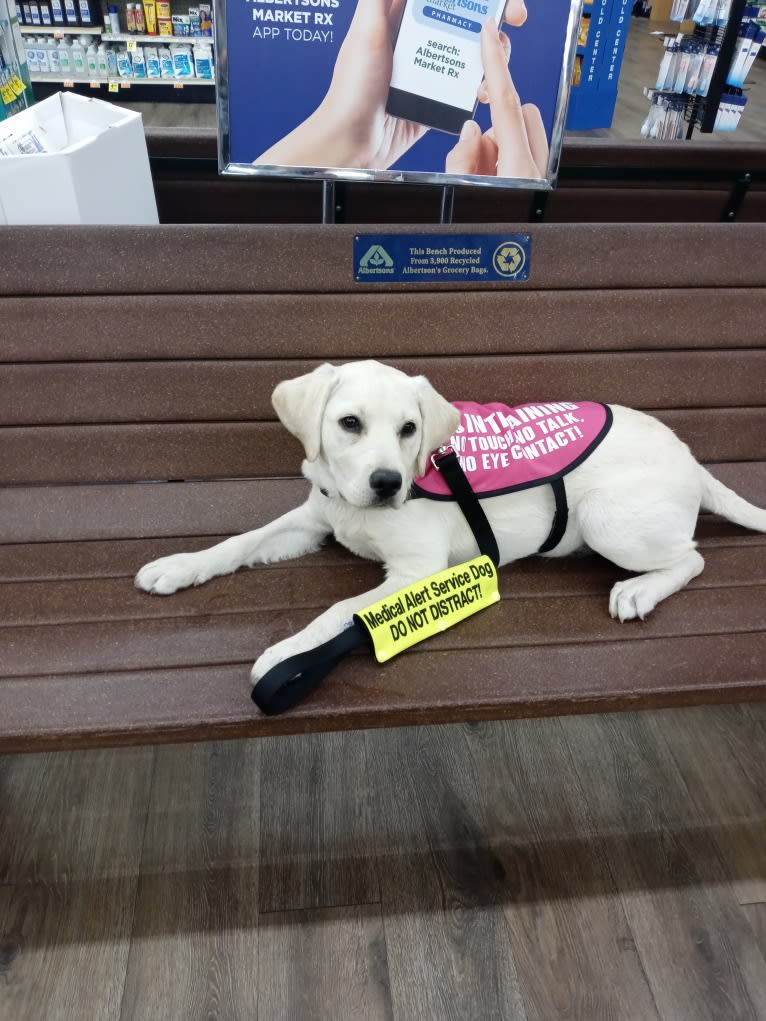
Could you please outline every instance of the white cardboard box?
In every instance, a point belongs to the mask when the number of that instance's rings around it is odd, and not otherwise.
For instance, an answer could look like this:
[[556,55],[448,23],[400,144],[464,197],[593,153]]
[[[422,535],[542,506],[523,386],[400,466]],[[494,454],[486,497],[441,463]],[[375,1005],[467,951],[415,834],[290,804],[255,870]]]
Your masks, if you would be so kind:
[[1,123],[0,136],[12,128],[40,130],[58,151],[25,155],[0,156],[0,224],[158,224],[158,217],[141,115],[100,100],[71,93],[59,93]]

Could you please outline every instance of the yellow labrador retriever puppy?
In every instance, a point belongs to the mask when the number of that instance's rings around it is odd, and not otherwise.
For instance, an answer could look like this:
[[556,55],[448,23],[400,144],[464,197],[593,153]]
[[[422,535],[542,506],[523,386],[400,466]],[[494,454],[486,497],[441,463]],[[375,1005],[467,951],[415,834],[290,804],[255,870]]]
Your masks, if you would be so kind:
[[[306,375],[277,385],[272,402],[284,426],[303,443],[306,456],[301,470],[313,486],[305,503],[265,526],[202,551],[171,555],[143,566],[134,581],[140,589],[163,596],[251,565],[297,557],[314,551],[331,535],[355,554],[382,562],[386,578],[377,588],[336,603],[297,634],[267,649],[253,666],[253,684],[283,659],[317,646],[341,632],[354,613],[417,580],[477,555],[477,542],[456,502],[410,498],[412,482],[426,473],[433,450],[448,442],[459,427],[460,412],[436,392],[424,377],[412,377],[371,360],[336,366],[325,364]],[[717,513],[742,526],[766,532],[766,512],[740,498],[697,463],[686,445],[655,418],[620,406],[610,406],[611,428],[588,457],[565,476],[569,515],[565,534],[548,555],[558,557],[588,548],[639,576],[617,583],[610,592],[609,612],[622,621],[647,615],[661,601],[677,591],[702,571],[704,563],[693,539],[699,508]],[[497,539],[501,565],[536,553],[549,535],[555,505],[550,485],[540,485],[483,500],[482,505]]]

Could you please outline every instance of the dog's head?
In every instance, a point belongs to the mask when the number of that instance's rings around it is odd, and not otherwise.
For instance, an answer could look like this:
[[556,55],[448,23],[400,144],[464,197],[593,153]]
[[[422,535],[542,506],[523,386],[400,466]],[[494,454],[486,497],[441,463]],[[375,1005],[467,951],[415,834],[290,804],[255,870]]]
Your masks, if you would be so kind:
[[307,456],[302,469],[307,478],[331,496],[338,496],[355,507],[402,506],[413,479],[425,472],[430,452],[447,442],[459,424],[459,412],[433,389],[425,376],[411,377],[395,369],[372,360],[335,366],[326,363],[307,375],[278,384],[271,401],[283,425],[302,442]]

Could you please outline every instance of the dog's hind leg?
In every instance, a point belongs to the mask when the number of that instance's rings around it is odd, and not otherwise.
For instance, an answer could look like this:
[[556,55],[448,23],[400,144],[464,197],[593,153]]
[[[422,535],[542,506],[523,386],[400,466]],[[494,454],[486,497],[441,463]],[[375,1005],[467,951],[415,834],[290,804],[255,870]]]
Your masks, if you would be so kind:
[[704,560],[697,550],[693,537],[698,507],[684,494],[675,499],[668,493],[655,497],[643,487],[636,487],[632,492],[623,490],[618,493],[609,491],[592,492],[585,496],[576,510],[584,541],[590,548],[626,570],[642,573],[635,577],[616,583],[610,592],[609,613],[623,621],[644,617],[654,609],[658,603],[681,589],[704,569]]

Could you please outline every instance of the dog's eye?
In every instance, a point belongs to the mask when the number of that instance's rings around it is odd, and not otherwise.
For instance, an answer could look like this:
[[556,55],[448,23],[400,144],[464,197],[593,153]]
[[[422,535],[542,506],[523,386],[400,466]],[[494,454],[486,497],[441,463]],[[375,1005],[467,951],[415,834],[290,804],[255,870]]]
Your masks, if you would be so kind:
[[355,416],[346,416],[341,418],[339,422],[340,426],[346,431],[355,433],[361,431],[361,422],[359,418]]
[[417,430],[417,425],[411,421],[407,421],[401,429],[400,434],[403,437],[409,437],[415,434]]

